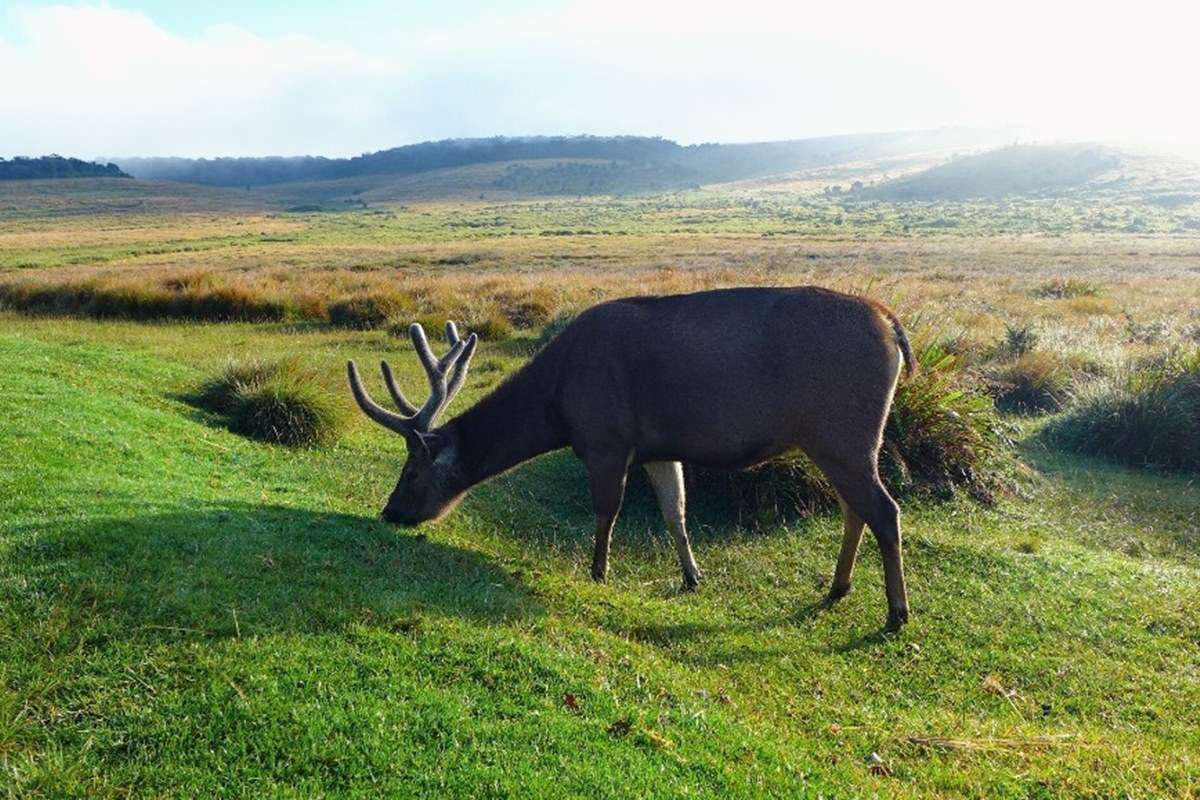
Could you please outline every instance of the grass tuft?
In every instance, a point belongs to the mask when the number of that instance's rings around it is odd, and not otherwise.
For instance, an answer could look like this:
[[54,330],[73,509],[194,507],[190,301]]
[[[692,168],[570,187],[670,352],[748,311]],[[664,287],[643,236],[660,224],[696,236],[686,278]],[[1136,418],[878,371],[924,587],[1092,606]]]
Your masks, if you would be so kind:
[[1185,471],[1200,471],[1200,349],[1182,353],[1173,353],[1155,363],[1146,364],[1123,375],[1092,385],[1078,395],[1072,409],[1045,429],[1049,440],[1069,450],[1136,466]]
[[1056,278],[1044,282],[1035,287],[1032,294],[1037,297],[1051,299],[1071,299],[1085,297],[1097,297],[1103,294],[1103,286],[1094,282],[1076,278]]
[[1035,415],[1058,411],[1064,406],[1072,389],[1073,379],[1072,371],[1064,361],[1052,353],[1040,351],[1027,353],[994,369],[989,377],[989,388],[1000,410],[1018,414]]
[[230,361],[218,375],[202,384],[195,397],[196,404],[225,417],[231,430],[252,439],[291,446],[314,446],[334,441],[344,422],[344,410],[317,380],[315,374],[305,369],[294,358],[277,361]]
[[362,330],[379,328],[403,314],[413,310],[413,303],[405,296],[393,293],[376,292],[348,297],[329,304],[327,310],[329,321],[333,326]]
[[482,341],[500,341],[511,337],[515,331],[513,323],[506,317],[498,312],[494,312],[482,316],[467,323],[466,330],[477,335]]

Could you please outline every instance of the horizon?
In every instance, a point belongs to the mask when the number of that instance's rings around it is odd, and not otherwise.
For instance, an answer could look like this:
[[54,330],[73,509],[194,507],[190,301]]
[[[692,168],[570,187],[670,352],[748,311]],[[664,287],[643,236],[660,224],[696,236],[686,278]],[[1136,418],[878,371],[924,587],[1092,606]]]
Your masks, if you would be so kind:
[[[751,0],[737,9],[670,2],[648,4],[525,0],[498,13],[477,0],[461,0],[440,7],[364,0],[332,12],[321,3],[213,3],[197,9],[155,0],[122,0],[105,4],[21,1],[0,12],[0,70],[25,77],[3,89],[7,118],[0,122],[0,155],[58,153],[84,158],[320,156],[342,158],[430,141],[501,136],[658,136],[681,144],[785,141],[874,132],[1014,128],[1039,141],[1136,141],[1200,151],[1200,111],[1182,100],[1190,95],[1189,31],[1200,12],[1153,1],[1136,19],[1076,2],[1045,9],[1031,2],[967,9],[932,0],[904,9],[801,9],[767,0]],[[1020,58],[1011,57],[1012,42],[1021,43]]]

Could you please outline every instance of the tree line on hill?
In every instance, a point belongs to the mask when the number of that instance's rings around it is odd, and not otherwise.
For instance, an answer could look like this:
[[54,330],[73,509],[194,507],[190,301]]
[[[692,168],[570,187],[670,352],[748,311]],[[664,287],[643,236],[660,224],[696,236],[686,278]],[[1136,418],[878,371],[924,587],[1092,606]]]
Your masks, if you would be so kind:
[[0,180],[17,180],[89,177],[131,177],[114,163],[101,164],[53,154],[34,158],[19,156],[10,159],[0,158]]
[[[765,143],[684,145],[659,137],[627,136],[547,136],[452,139],[404,146],[344,159],[307,156],[197,159],[179,158],[114,158],[121,168],[138,178],[182,181],[209,185],[247,187],[295,181],[313,181],[381,174],[401,175],[481,163],[559,159],[609,162],[604,170],[594,168],[567,170],[556,176],[537,176],[520,172],[503,180],[517,188],[527,180],[562,184],[562,191],[576,191],[578,181],[557,179],[576,177],[603,184],[652,183],[659,188],[739,179],[852,160],[880,158],[925,150],[998,144],[999,132],[962,129],[941,129],[929,131],[850,135]],[[629,180],[617,173],[632,170]]]

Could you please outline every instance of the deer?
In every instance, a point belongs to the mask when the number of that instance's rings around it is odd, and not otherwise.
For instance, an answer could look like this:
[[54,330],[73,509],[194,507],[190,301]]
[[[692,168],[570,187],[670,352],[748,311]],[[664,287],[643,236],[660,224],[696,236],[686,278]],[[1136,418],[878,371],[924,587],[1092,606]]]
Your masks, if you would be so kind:
[[420,324],[409,327],[411,341],[428,378],[430,396],[419,409],[403,395],[386,360],[380,364],[385,385],[399,411],[384,408],[369,396],[353,360],[346,365],[353,398],[368,418],[405,438],[408,456],[381,517],[394,525],[413,526],[442,518],[475,486],[544,453],[569,447],[586,469],[595,522],[591,579],[602,583],[608,576],[611,537],[630,469],[639,465],[647,474],[678,555],[685,590],[694,590],[702,580],[686,529],[684,463],[720,469],[744,469],[796,449],[806,454],[834,486],[843,517],[841,548],[825,602],[832,604],[848,593],[864,527],[869,527],[882,554],[888,630],[897,631],[909,620],[898,506],[879,478],[878,461],[884,426],[901,373],[911,375],[914,362],[908,337],[898,317],[880,302],[815,286],[729,288],[673,295],[631,297],[600,303],[581,313],[521,368],[468,409],[439,427],[437,420],[463,385],[479,337],[461,338],[454,322],[445,324],[449,351],[436,357]]

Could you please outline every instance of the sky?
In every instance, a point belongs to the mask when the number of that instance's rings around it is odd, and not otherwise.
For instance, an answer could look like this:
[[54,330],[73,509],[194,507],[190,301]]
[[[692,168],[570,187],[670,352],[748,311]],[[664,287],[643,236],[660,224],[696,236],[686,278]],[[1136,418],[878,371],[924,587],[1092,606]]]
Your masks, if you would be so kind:
[[1200,150],[1200,3],[1151,0],[1127,4],[1044,0],[783,3],[772,0],[707,3],[700,0],[520,0],[516,2],[373,0],[251,2],[144,0],[76,3],[0,0],[0,156],[57,153],[82,157],[148,155],[352,155],[419,141],[452,137],[576,133],[660,135],[683,143],[760,141],[863,132],[962,126],[1022,128],[1033,139],[1136,139]]

